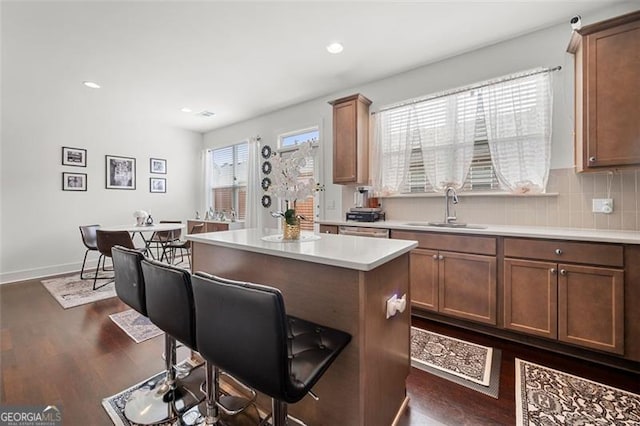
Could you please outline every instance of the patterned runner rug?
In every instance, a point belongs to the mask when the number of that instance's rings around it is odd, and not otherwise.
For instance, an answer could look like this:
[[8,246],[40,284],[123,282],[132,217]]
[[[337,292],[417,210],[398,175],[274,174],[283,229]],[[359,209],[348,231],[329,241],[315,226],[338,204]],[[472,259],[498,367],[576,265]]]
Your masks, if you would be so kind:
[[[80,279],[80,274],[76,274],[68,276],[55,278],[40,281],[44,286],[61,306],[66,309],[86,304],[116,296],[114,284],[113,282],[96,290],[92,290],[93,284],[93,279],[88,279],[84,280]],[[100,286],[108,279],[99,279],[96,286]],[[101,272],[98,277],[105,275]],[[110,272],[111,276],[114,272]]]
[[412,366],[477,391],[494,398],[498,398],[501,356],[501,351],[428,331],[412,326],[411,333],[411,362]]
[[129,336],[137,343],[139,343],[163,334],[164,332],[154,325],[150,320],[133,309],[130,309],[125,311],[109,315],[109,318]]
[[602,384],[525,361],[516,358],[516,413],[517,425],[630,425],[640,425],[640,395],[631,393]]
[[[43,280],[41,281],[44,286],[65,310],[66,309],[98,301],[116,296],[115,288],[115,284],[112,282],[96,290],[92,290],[93,284],[93,278],[82,280],[79,273],[71,275]],[[113,272],[106,272],[100,271],[98,277],[97,286],[100,286],[113,277]],[[175,265],[176,267],[189,270],[189,263],[185,256],[184,261]]]

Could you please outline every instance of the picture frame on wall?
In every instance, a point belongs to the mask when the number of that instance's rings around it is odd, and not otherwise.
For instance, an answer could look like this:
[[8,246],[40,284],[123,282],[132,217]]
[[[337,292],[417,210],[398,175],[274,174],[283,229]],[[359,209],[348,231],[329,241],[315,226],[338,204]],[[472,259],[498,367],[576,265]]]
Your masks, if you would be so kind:
[[166,179],[164,178],[150,178],[150,192],[153,193],[166,193]]
[[150,158],[150,173],[157,174],[166,174],[167,172],[167,159]]
[[62,191],[87,191],[87,173],[76,173],[62,172]]
[[105,182],[106,189],[113,189],[136,190],[136,159],[134,158],[109,155],[106,155]]
[[69,147],[62,147],[62,165],[69,166],[82,167],[86,167],[87,151],[86,149],[75,148]]

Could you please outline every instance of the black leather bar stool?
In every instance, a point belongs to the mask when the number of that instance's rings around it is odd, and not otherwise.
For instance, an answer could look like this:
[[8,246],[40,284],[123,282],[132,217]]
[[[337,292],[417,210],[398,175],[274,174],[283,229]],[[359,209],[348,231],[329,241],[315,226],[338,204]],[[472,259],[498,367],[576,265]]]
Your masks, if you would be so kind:
[[[115,287],[116,293],[121,300],[142,315],[148,317],[146,298],[146,287],[141,265],[144,258],[143,254],[138,250],[128,248],[121,246],[114,246],[111,251],[115,275]],[[124,413],[128,420],[134,423],[144,425],[152,425],[174,417],[170,401],[164,399],[162,395],[148,392],[133,392],[125,405]]]
[[196,331],[198,350],[204,358],[248,385],[272,398],[273,426],[284,426],[287,422],[287,404],[300,401],[311,389],[352,338],[349,334],[287,315],[282,295],[278,289],[257,284],[227,280],[198,272],[192,279],[196,311]]
[[[165,354],[166,376],[164,381],[147,394],[147,402],[150,406],[159,399],[169,403],[172,409],[170,419],[176,418],[201,401],[202,399],[186,389],[178,385],[176,379],[176,355],[177,341],[181,342],[190,349],[196,350],[194,308],[190,272],[163,263],[145,258],[140,262],[145,285],[145,298],[148,318],[159,328],[165,332]],[[159,411],[155,413],[144,413],[155,418],[159,417],[163,414]],[[140,423],[130,418],[125,406],[125,416],[135,423]],[[132,409],[131,413],[138,411]]]

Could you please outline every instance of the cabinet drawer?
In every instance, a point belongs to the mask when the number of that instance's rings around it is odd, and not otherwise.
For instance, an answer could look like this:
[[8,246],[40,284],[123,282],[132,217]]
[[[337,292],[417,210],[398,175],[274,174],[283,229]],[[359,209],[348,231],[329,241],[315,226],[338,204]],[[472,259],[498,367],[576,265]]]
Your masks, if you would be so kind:
[[391,230],[391,238],[395,239],[416,240],[419,248],[433,249],[437,250],[489,255],[496,255],[496,239],[492,237],[480,237],[464,235],[457,235],[438,233],[401,231]]
[[504,253],[505,257],[538,259],[560,262],[569,262],[590,264],[623,267],[623,248],[621,245],[575,242],[570,242],[559,240],[537,240],[513,238],[505,238],[504,243]]

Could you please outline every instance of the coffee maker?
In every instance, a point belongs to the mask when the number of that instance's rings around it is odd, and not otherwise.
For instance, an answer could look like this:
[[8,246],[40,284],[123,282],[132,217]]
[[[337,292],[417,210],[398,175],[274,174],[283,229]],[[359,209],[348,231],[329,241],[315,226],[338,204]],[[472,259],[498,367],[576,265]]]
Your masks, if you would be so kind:
[[372,192],[372,188],[368,186],[357,186],[354,195],[354,207],[350,208],[349,212],[346,213],[346,220],[351,220],[363,222],[371,222],[385,219],[385,214],[379,206],[377,198],[369,196]]

